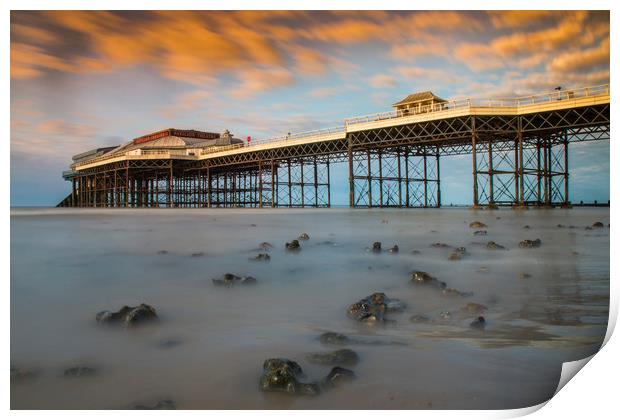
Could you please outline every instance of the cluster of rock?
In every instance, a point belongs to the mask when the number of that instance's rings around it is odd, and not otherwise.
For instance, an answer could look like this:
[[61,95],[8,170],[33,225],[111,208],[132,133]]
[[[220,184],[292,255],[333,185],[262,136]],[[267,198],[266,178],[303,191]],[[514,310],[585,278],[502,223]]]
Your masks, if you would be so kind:
[[403,311],[406,307],[405,303],[397,299],[389,299],[384,293],[376,292],[354,303],[349,306],[347,312],[350,317],[358,321],[369,323],[382,322],[386,321],[385,314],[389,312],[398,312]]
[[519,248],[537,248],[541,246],[541,240],[539,239],[532,240],[528,239],[526,239],[519,242]]
[[216,286],[226,287],[230,288],[239,285],[244,286],[257,284],[256,278],[249,276],[238,276],[234,274],[230,273],[225,273],[221,279],[212,279],[213,284]]
[[263,364],[263,371],[259,381],[260,390],[267,392],[283,392],[295,395],[307,395],[314,396],[324,391],[354,379],[355,375],[353,371],[337,366],[333,367],[331,370],[322,380],[313,382],[302,382],[304,375],[302,368],[297,362],[282,358],[266,359]]
[[96,321],[101,324],[112,325],[121,325],[125,327],[132,327],[159,320],[155,309],[151,306],[143,303],[135,307],[127,306],[123,306],[118,312],[102,311],[96,314]]
[[[377,241],[373,243],[372,248],[366,248],[367,251],[371,251],[375,253],[381,253],[382,251],[382,243],[378,241]],[[389,247],[387,251],[391,253],[398,253],[399,251],[399,247],[396,243],[393,247],[390,248]]]

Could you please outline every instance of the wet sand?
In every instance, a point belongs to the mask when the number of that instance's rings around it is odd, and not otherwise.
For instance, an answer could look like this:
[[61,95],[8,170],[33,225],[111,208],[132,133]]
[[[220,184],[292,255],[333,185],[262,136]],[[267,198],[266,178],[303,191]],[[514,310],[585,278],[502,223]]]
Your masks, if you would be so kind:
[[[136,404],[153,405],[162,400],[173,400],[179,409],[332,409],[508,409],[534,405],[551,397],[558,383],[562,362],[586,357],[599,349],[606,331],[609,302],[609,208],[581,208],[577,209],[472,211],[467,209],[389,210],[255,210],[245,209],[179,210],[13,209],[11,213],[11,365],[36,372],[33,377],[11,380],[11,408],[130,408]],[[262,392],[257,387],[264,359],[281,356],[299,362],[310,381],[324,377],[331,367],[312,364],[305,359],[306,353],[339,349],[319,342],[318,335],[333,330],[364,341],[398,342],[390,345],[349,344],[361,359],[353,368],[358,379],[314,398]],[[346,317],[347,306],[374,292],[383,292],[408,304],[406,311],[388,316],[397,322],[384,325],[365,325]],[[144,302],[154,306],[162,320],[156,325],[131,330],[103,328],[95,322],[95,313]],[[410,271],[425,270],[459,291],[474,292],[472,297],[444,297],[439,291],[410,284]],[[228,272],[257,278],[256,287],[217,288],[211,281]],[[477,331],[468,327],[474,316],[460,310],[468,301],[485,305],[486,329]],[[97,367],[96,376],[65,379],[63,369],[81,365]],[[249,261],[264,240],[274,245],[269,262]],[[304,231],[310,235],[299,253],[287,253],[283,246]],[[487,224],[487,236],[474,236],[469,224],[476,219]],[[520,249],[520,240],[541,238],[541,248]],[[454,247],[466,246],[467,252],[459,262],[448,259]],[[422,314],[435,321],[427,323],[411,323],[411,315]],[[365,250],[381,240],[384,252],[377,254]],[[506,251],[486,249],[489,240],[507,247]],[[451,321],[439,321],[441,311],[453,313]],[[397,255],[385,251],[395,243],[400,246]],[[585,230],[598,220],[605,228]],[[431,244],[440,242],[451,248],[434,248]]]

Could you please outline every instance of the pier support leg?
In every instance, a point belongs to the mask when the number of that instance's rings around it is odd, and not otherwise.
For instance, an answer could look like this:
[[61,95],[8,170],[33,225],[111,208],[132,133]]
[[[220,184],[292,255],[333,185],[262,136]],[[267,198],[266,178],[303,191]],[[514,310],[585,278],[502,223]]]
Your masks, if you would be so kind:
[[478,195],[478,178],[477,169],[478,165],[477,158],[477,138],[475,126],[475,117],[472,117],[472,154],[473,176],[473,208],[479,208]]

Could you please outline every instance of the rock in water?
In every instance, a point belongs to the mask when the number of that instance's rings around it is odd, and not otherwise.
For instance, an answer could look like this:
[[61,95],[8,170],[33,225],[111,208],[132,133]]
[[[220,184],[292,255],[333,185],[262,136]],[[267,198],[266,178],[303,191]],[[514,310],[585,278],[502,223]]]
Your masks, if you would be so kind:
[[478,229],[485,228],[489,227],[487,225],[479,221],[473,221],[475,222],[471,222],[469,225],[470,228],[476,228]]
[[454,250],[449,257],[449,260],[453,261],[457,261],[462,259],[462,257],[466,255],[466,248],[464,247],[459,247]]
[[420,271],[416,271],[411,274],[411,282],[417,285],[429,286],[440,289],[446,289],[446,283],[438,280],[438,279],[432,276],[426,272]]
[[157,321],[158,317],[156,311],[152,306],[143,303],[136,307],[123,306],[118,312],[103,311],[98,313],[96,316],[96,322],[103,324],[121,324],[126,327],[141,325],[150,322]]
[[491,241],[487,243],[486,248],[492,250],[503,250],[507,249],[503,246],[493,241]]
[[16,366],[11,364],[10,369],[10,378],[11,382],[18,382],[30,380],[35,378],[38,376],[38,372],[30,369],[20,368]]
[[352,340],[344,334],[333,332],[327,332],[322,334],[321,334],[319,338],[322,343],[327,344],[336,345],[340,345],[351,344]]
[[592,228],[604,228],[604,224],[601,222],[595,222],[592,226]]
[[357,321],[371,323],[380,322],[385,321],[384,317],[385,313],[389,311],[391,312],[402,311],[406,306],[403,302],[396,299],[390,299],[383,293],[377,292],[364,298],[357,302],[350,305],[348,309],[348,315]]
[[462,292],[454,288],[445,287],[441,292],[443,296],[450,297],[468,297],[473,296],[473,292]]
[[266,253],[260,253],[253,257],[248,258],[253,261],[270,261],[270,255]]
[[316,353],[308,354],[306,357],[307,360],[312,363],[326,365],[355,365],[359,361],[359,357],[356,352],[350,349],[343,349],[336,350],[332,352],[320,353]]
[[221,286],[230,288],[238,285],[253,285],[257,284],[257,279],[251,276],[247,276],[243,277],[235,275],[231,273],[225,273],[222,279],[212,279],[213,284],[217,286]]
[[372,247],[372,251],[376,253],[382,252],[381,251],[381,242],[374,242]]
[[482,316],[480,316],[470,323],[470,327],[476,329],[484,329],[485,327],[486,321],[484,317]]
[[527,239],[520,242],[519,243],[519,247],[522,248],[537,248],[541,246],[541,240],[539,239],[531,240]]
[[260,390],[267,392],[285,392],[290,394],[311,395],[316,395],[320,393],[320,389],[317,383],[302,383],[297,379],[302,376],[303,372],[299,364],[287,359],[275,358],[265,360],[263,367],[263,372],[259,381]]
[[410,322],[415,323],[427,323],[431,322],[431,319],[430,318],[423,315],[417,314],[419,315],[414,315],[410,317]]
[[288,251],[298,251],[301,249],[299,241],[296,239],[294,240],[292,240],[289,244],[288,241],[285,245],[285,249]]
[[321,383],[322,387],[326,389],[337,387],[344,383],[349,382],[355,379],[355,373],[351,370],[336,366],[331,370]]

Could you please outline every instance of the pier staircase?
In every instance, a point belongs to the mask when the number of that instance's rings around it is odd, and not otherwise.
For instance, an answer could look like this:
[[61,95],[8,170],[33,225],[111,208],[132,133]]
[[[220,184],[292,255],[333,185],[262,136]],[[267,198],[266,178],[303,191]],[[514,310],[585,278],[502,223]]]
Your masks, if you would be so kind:
[[70,192],[67,197],[66,197],[60,202],[55,206],[57,207],[72,207],[72,195]]

